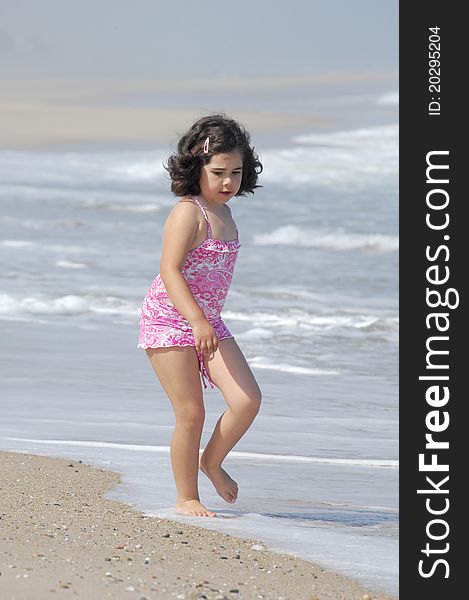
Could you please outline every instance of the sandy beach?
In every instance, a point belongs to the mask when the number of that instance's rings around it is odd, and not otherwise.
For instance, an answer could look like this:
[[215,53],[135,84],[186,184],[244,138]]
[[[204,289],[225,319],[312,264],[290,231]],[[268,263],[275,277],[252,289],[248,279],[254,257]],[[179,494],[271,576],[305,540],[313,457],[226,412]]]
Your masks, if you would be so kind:
[[[12,81],[6,86],[8,92],[0,102],[0,146],[5,148],[56,149],[68,145],[102,143],[158,143],[167,144],[175,139],[175,131],[182,130],[203,113],[202,109],[197,110],[180,107],[163,107],[158,104],[161,94],[187,95],[200,88],[201,81],[120,83],[112,82],[64,82],[55,81]],[[258,132],[319,126],[323,120],[319,118],[261,110],[238,110],[231,113],[248,127]],[[132,106],[132,98],[149,93],[156,94],[155,101],[149,106]],[[210,93],[214,87],[214,82],[205,82],[207,93],[207,107],[210,103]],[[218,91],[223,89],[229,94],[232,83],[222,85],[218,83]]]
[[390,596],[369,590],[354,581],[294,556],[277,554],[266,550],[261,541],[238,538],[212,530],[148,516],[125,504],[104,498],[103,494],[121,482],[120,474],[74,461],[22,453],[0,452],[0,593],[2,600],[40,600],[56,597],[80,597],[89,600],[113,599],[164,600],[168,599],[249,600],[391,600]]
[[[307,92],[313,96],[321,90],[337,87],[395,85],[395,73],[358,72],[318,76],[217,79],[204,78],[165,80],[19,79],[5,78],[0,105],[0,147],[12,149],[59,149],[79,144],[105,143],[110,144],[138,143],[142,144],[173,143],[177,138],[176,132],[181,132],[197,118],[207,112],[223,110],[242,122],[247,128],[259,135],[272,132],[302,132],[309,129],[320,129],[337,124],[333,118],[314,111],[308,114],[294,109],[294,101],[288,108],[276,106],[275,97],[282,93]],[[244,99],[244,109],[239,104],[240,98]],[[259,94],[265,99],[256,100]]]

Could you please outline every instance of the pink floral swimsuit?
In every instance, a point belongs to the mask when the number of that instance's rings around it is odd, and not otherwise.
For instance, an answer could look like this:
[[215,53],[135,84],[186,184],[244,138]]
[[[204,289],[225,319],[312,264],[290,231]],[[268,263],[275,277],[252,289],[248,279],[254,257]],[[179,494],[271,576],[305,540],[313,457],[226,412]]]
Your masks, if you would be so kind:
[[[231,282],[240,244],[238,229],[236,240],[219,240],[212,238],[212,232],[207,213],[196,196],[191,196],[200,208],[207,223],[207,237],[203,243],[189,251],[181,271],[195,299],[214,329],[219,340],[234,337],[230,332],[220,316]],[[143,301],[141,312],[139,340],[137,348],[150,348],[178,346],[195,346],[195,341],[191,325],[175,307],[171,301],[159,273],[152,283]],[[213,389],[214,385],[205,368],[201,351],[198,355],[200,375],[203,385],[207,388],[205,377]]]

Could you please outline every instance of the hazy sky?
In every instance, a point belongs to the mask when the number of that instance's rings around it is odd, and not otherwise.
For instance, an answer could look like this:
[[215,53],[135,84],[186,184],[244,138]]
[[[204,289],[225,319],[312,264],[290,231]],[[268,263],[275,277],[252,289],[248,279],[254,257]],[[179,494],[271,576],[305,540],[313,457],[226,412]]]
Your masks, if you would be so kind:
[[231,76],[310,74],[334,70],[398,70],[398,0],[235,0],[228,2],[221,0],[178,1],[156,0],[0,0],[0,71],[3,75],[81,77],[91,76],[127,78],[132,77]]

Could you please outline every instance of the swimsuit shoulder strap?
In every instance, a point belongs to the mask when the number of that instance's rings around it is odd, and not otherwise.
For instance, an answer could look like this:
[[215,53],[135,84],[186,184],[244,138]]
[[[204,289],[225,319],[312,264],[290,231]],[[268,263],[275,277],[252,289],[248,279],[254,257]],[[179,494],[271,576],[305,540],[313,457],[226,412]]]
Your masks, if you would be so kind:
[[203,207],[199,200],[194,196],[191,196],[202,211],[202,212],[207,223],[208,233],[208,237],[211,238],[212,236],[212,232],[211,227],[205,207]]

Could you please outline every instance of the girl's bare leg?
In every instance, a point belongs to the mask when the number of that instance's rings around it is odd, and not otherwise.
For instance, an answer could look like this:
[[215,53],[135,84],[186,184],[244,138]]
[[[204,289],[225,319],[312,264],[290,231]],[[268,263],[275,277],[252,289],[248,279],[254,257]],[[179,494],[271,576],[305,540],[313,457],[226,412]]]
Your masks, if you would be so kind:
[[235,502],[238,492],[238,485],[221,466],[223,461],[229,452],[241,438],[250,426],[259,411],[261,400],[261,392],[257,383],[245,358],[236,342],[232,337],[219,341],[218,349],[211,358],[205,357],[204,361],[207,370],[213,382],[220,390],[227,404],[228,408],[219,419],[211,437],[199,459],[199,466],[212,482],[219,495],[229,503]]
[[198,366],[198,360],[195,348],[191,346],[186,347],[148,348],[146,352],[152,366],[163,388],[171,401],[176,418],[176,422],[171,444],[171,460],[178,496],[175,509],[180,513],[195,516],[217,516],[201,503],[198,490],[198,465],[200,442],[205,416],[205,412]]

